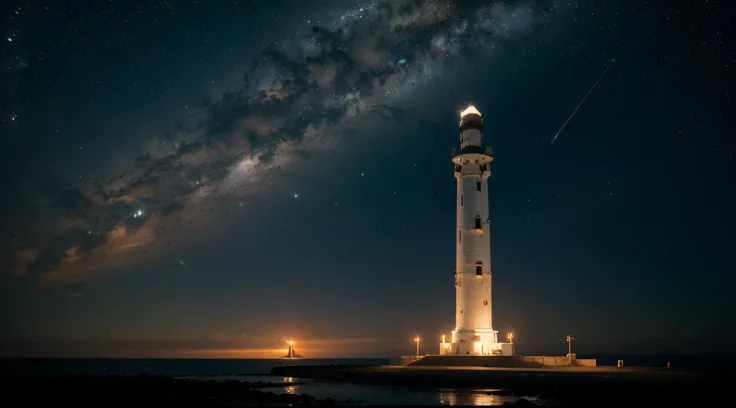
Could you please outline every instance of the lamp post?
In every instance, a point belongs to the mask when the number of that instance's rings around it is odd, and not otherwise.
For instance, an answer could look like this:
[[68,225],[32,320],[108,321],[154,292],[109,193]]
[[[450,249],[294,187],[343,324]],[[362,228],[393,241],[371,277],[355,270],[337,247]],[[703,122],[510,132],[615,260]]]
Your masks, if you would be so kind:
[[508,333],[507,336],[508,339],[510,344],[513,344],[513,333]]
[[572,354],[571,353],[571,343],[574,339],[575,338],[570,335],[567,335],[566,340],[568,344],[568,355]]
[[417,350],[416,353],[417,359],[419,356],[419,350],[420,338],[418,337],[417,336],[414,340],[416,343]]

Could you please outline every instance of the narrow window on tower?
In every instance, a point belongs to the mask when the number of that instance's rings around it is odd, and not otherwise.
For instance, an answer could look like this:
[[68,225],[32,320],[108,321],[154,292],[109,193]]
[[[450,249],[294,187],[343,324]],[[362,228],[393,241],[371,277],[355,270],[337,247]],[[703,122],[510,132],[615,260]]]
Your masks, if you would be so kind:
[[481,190],[481,183],[479,180],[476,184],[476,188],[479,193]]
[[461,197],[460,204],[462,208],[463,206],[463,201],[464,203],[463,197],[464,197],[461,193]]
[[482,229],[481,224],[481,220],[479,216],[476,216],[475,221],[475,229]]
[[458,243],[461,243],[462,241],[462,235],[461,230],[458,230]]
[[476,276],[482,276],[483,274],[483,266],[481,261],[477,261],[479,262],[476,262]]

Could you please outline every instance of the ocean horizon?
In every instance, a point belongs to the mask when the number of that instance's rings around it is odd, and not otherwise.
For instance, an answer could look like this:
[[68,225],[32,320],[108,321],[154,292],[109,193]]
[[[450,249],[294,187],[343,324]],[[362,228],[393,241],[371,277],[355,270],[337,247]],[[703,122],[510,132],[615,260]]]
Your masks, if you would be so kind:
[[291,365],[383,365],[391,363],[389,358],[343,358],[286,360],[279,358],[253,359],[247,358],[98,358],[93,357],[81,358],[63,358],[0,358],[0,375],[135,375],[142,374],[178,377],[200,377],[268,375],[273,367]]

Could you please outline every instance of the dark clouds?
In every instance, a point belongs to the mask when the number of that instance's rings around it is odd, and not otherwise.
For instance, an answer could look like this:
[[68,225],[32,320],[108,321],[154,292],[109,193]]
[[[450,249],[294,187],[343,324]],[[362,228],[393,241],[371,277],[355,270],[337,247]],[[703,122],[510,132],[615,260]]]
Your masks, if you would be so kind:
[[525,33],[555,7],[551,1],[490,2],[389,1],[373,3],[350,11],[326,26],[316,27],[306,37],[268,45],[238,82],[232,84],[217,101],[206,103],[204,116],[191,125],[177,128],[143,148],[139,157],[131,161],[131,171],[105,178],[84,189],[65,188],[63,183],[42,186],[27,182],[27,197],[35,203],[44,202],[45,213],[34,215],[32,223],[12,232],[13,263],[10,269],[16,274],[38,277],[45,282],[63,283],[83,280],[132,263],[149,247],[170,245],[173,232],[193,226],[193,221],[220,215],[214,208],[235,195],[248,197],[268,173],[331,147],[324,142],[342,135],[341,130],[370,114],[396,121],[411,118],[401,106],[417,87],[422,87],[442,73],[440,68],[447,61],[487,55],[506,40]]

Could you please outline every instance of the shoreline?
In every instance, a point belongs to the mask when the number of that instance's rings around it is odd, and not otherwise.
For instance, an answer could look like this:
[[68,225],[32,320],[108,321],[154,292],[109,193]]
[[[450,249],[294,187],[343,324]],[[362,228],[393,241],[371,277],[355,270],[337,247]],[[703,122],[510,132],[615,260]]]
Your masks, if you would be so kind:
[[[371,406],[372,402],[362,401],[361,392],[344,396],[339,399],[328,396],[317,398],[307,393],[271,392],[268,388],[282,388],[312,383],[297,379],[284,383],[258,381],[252,382],[233,380],[197,380],[154,375],[140,374],[136,375],[32,375],[14,376],[0,375],[0,381],[6,391],[4,396],[16,405],[43,406],[72,405],[78,407],[122,407],[141,406],[154,407],[163,406],[219,408],[224,407],[249,406]],[[443,391],[445,401],[452,401],[463,406],[466,397],[464,391],[454,392],[437,389],[438,403],[428,405],[442,405]],[[527,396],[518,396],[509,402],[502,403],[507,407],[540,406]],[[515,395],[501,390],[478,390],[473,395],[504,397]]]
[[517,368],[473,367],[390,366],[283,366],[272,368],[271,374],[331,383],[350,383],[360,385],[387,386],[398,386],[412,388],[451,388],[456,390],[492,389],[512,395],[528,395],[557,401],[563,406],[629,406],[635,403],[670,404],[700,404],[715,397],[736,384],[731,373],[665,369],[659,368],[571,367]]
[[43,404],[49,406],[71,403],[75,406],[110,406],[119,407],[143,406],[216,407],[254,405],[291,405],[304,406],[315,405],[319,406],[354,405],[356,401],[340,401],[330,398],[319,399],[306,394],[275,393],[264,389],[281,387],[300,384],[296,382],[283,384],[259,382],[252,383],[233,380],[201,380],[177,378],[155,375],[140,374],[138,375],[50,375],[0,376],[0,381],[6,390],[5,395],[11,401],[30,406]]
[[[503,405],[511,407],[549,405],[559,407],[611,407],[676,405],[681,406],[703,406],[716,401],[722,404],[724,396],[736,382],[729,371],[706,372],[657,368],[571,367],[518,368],[338,365],[275,366],[266,376],[291,377],[285,382],[265,380],[253,381],[238,379],[197,379],[158,375],[0,375],[0,380],[13,402],[22,402],[26,405],[57,405],[69,402],[77,406],[148,406],[215,407],[253,405],[333,406],[366,404],[360,387],[400,390],[404,392],[437,392],[441,404],[475,404],[513,397]],[[325,387],[322,392],[305,389],[299,394],[287,387],[311,384]],[[356,386],[350,393],[340,392],[340,384]],[[338,386],[332,393],[330,383]]]

